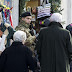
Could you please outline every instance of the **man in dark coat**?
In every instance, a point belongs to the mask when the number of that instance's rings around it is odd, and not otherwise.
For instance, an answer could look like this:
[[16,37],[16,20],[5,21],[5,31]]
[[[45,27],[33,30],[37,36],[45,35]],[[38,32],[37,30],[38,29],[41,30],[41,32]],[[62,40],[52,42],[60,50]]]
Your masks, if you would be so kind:
[[62,28],[62,25],[60,24],[61,20],[61,15],[58,13],[54,13],[50,18],[51,23],[50,23],[48,28],[42,29],[39,34],[38,41],[36,45],[37,52],[38,54],[41,67],[41,72],[70,72],[70,64],[69,66],[70,55],[72,52],[72,48],[70,35],[68,31]]
[[10,47],[6,48],[4,52],[1,54],[0,63],[0,72],[29,72],[29,69],[33,71],[34,72],[36,67],[36,62],[34,58],[32,57],[32,53],[30,49],[23,45],[25,43],[26,37],[26,33],[22,31],[18,31],[14,33],[13,39],[14,41]]

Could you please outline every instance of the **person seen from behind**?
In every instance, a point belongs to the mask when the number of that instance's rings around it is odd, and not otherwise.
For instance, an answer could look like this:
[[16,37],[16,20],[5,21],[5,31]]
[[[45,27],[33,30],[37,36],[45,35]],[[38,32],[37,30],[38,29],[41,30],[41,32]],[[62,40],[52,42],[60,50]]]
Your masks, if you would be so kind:
[[49,23],[48,28],[42,29],[39,34],[38,39],[36,46],[35,50],[36,49],[37,49],[38,57],[40,62],[41,68],[41,72],[70,72],[70,56],[72,53],[72,45],[71,36],[68,30],[64,29],[63,28],[61,24],[62,20],[62,15],[59,13],[53,13],[50,18],[50,25]]

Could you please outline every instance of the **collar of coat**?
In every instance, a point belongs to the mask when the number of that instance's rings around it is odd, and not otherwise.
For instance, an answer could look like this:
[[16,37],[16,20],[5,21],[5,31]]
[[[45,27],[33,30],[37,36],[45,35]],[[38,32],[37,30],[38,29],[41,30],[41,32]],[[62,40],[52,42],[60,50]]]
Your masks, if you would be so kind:
[[19,45],[23,45],[22,42],[19,42],[15,41],[11,44],[14,46]]
[[54,26],[52,25],[58,26],[62,28],[64,27],[58,22],[52,22],[47,26]]

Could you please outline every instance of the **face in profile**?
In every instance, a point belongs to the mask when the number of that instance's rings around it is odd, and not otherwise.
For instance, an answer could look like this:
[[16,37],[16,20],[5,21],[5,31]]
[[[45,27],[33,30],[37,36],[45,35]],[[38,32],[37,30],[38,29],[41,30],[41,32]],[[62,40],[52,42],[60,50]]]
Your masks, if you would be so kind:
[[30,24],[31,22],[32,17],[30,16],[25,16],[27,17],[21,19],[24,21],[26,22],[24,23]]

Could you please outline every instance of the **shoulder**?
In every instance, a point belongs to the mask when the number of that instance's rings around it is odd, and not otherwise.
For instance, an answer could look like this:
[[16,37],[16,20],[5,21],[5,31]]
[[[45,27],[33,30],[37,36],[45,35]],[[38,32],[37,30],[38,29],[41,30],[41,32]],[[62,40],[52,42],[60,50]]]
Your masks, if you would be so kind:
[[64,33],[69,34],[70,32],[66,29],[60,28],[60,32],[61,31]]
[[9,46],[7,49],[6,47],[2,53],[3,56],[4,54],[7,55],[9,48]]
[[42,33],[46,33],[44,32],[48,31],[48,27],[46,27],[40,30],[40,34]]
[[26,46],[24,46],[25,50],[25,51],[27,54],[31,54],[32,56],[32,51]]
[[60,31],[58,31],[62,34],[60,35],[65,37],[63,38],[69,39],[67,38],[71,38],[70,30],[69,32],[67,29],[60,28]]
[[18,26],[16,26],[15,30],[20,30],[22,26],[20,23]]

